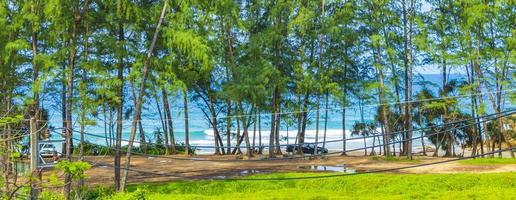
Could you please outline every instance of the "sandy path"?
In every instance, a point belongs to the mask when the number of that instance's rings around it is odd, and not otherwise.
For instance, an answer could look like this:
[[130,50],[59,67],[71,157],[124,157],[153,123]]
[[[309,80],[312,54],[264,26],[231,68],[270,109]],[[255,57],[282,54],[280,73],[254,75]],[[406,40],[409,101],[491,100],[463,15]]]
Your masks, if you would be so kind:
[[[161,182],[177,180],[206,179],[237,176],[258,173],[283,172],[308,171],[314,171],[313,166],[318,166],[318,169],[325,168],[322,166],[328,166],[328,171],[345,168],[352,169],[359,171],[371,171],[404,167],[436,162],[446,160],[451,158],[417,157],[422,162],[410,162],[374,160],[370,157],[366,157],[357,155],[349,156],[335,156],[317,159],[317,160],[300,159],[292,160],[227,162],[213,161],[203,161],[181,160],[159,157],[150,157],[136,156],[131,159],[131,169],[136,170],[130,172],[129,183],[142,182]],[[504,165],[466,165],[455,162],[449,162],[440,164],[390,171],[394,173],[481,173],[504,172],[516,172],[516,165],[512,164]],[[86,160],[96,165],[87,171],[88,180],[88,184],[111,184],[113,177],[113,157],[109,156],[99,156],[95,157],[87,157]],[[218,157],[210,156],[196,156],[205,159],[213,159],[234,160],[235,156]],[[187,158],[179,155],[172,158]]]

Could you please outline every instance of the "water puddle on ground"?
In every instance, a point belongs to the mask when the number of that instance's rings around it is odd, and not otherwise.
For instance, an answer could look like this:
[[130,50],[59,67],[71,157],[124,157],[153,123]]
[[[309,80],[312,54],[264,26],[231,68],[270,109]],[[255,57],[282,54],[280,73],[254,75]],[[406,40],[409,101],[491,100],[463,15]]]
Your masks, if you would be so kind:
[[[332,165],[334,166],[328,165],[306,165],[302,166],[297,166],[297,169],[299,169],[302,171],[309,171],[330,172],[351,173],[355,173],[357,172],[355,168],[346,167],[345,165]],[[212,179],[227,179],[244,176],[248,176],[258,174],[268,174],[273,172],[269,170],[245,169],[247,170],[234,171],[223,173],[222,175],[218,175],[210,177]]]
[[301,169],[311,171],[315,171],[332,172],[351,173],[356,173],[356,169],[347,167],[344,165],[337,165],[333,166],[323,165],[306,165],[304,166],[298,166],[298,169]]
[[245,170],[235,171],[224,173],[224,175],[213,176],[212,178],[215,179],[224,179],[233,178],[241,176],[248,176],[258,174],[268,174],[272,172],[268,170],[246,169],[247,170]]

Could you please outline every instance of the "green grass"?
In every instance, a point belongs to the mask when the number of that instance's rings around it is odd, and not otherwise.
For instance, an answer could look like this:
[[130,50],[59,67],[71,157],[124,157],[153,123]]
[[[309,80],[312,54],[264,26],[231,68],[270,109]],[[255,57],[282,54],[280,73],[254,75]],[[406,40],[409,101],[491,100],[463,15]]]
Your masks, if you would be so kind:
[[[183,181],[159,184],[146,184],[130,185],[127,193],[118,193],[101,198],[118,200],[127,199],[242,199],[250,200],[255,199],[259,200],[268,199],[455,199],[514,199],[516,195],[516,173],[493,173],[491,174],[367,174],[318,179],[270,181],[211,181],[207,180],[199,181]],[[258,175],[251,176],[251,178],[271,178],[313,176],[324,175],[321,173],[276,173],[278,174]]]
[[472,159],[462,160],[458,162],[462,164],[475,165],[482,165],[501,164],[516,164],[516,159],[512,158],[474,158],[476,159]]

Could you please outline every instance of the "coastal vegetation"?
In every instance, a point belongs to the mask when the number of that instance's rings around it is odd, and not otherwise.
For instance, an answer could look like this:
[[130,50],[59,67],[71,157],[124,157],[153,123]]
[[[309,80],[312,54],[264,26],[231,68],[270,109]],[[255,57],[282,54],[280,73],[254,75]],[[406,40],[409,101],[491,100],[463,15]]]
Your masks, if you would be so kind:
[[[306,180],[243,181],[235,180],[180,181],[164,184],[143,184],[129,185],[126,193],[115,193],[112,189],[102,188],[91,189],[90,195],[84,199],[114,199],[119,200],[142,199],[239,199],[243,197],[247,199],[351,199],[452,199],[510,199],[516,195],[516,190],[513,184],[516,178],[516,173],[491,173],[489,174],[375,174],[358,175]],[[245,177],[249,179],[258,178],[284,178],[318,176],[322,173],[277,173],[279,174],[257,175]]]
[[467,160],[458,161],[462,164],[475,165],[483,165],[502,164],[516,164],[516,159],[504,158],[498,158],[494,157],[496,158],[479,158]]
[[[41,170],[34,170],[25,178],[20,178],[15,165],[23,156],[29,134],[45,141],[56,136],[64,139],[62,150],[64,162],[59,164],[64,176],[63,194],[66,199],[85,186],[83,172],[90,168],[84,157],[95,152],[113,156],[113,189],[120,192],[126,190],[132,156],[137,154],[194,156],[197,148],[190,143],[190,123],[204,123],[214,132],[210,145],[215,156],[236,155],[250,159],[258,156],[270,159],[283,157],[280,130],[286,127],[295,135],[294,145],[303,146],[308,138],[307,127],[315,125],[314,155],[318,154],[318,147],[326,145],[330,110],[341,114],[341,149],[331,153],[346,156],[348,152],[346,129],[354,137],[363,138],[365,156],[380,156],[387,161],[414,160],[414,156],[477,157],[493,156],[502,157],[504,148],[513,160],[516,131],[514,104],[516,100],[516,1],[444,0],[207,0],[185,1],[161,0],[156,1],[136,0],[0,0],[0,144],[2,197],[15,197],[22,188],[31,187],[30,195],[35,199],[45,188],[36,187]],[[382,195],[404,198],[434,197],[443,198],[482,198],[481,194],[494,197],[514,196],[514,190],[503,190],[512,187],[514,173],[481,175],[370,175],[323,179],[329,183],[282,181],[283,188],[273,184],[258,184],[236,181],[218,183],[207,181],[196,183],[180,182],[162,186],[149,186],[148,190],[181,191],[186,198],[204,197],[198,191],[212,193],[239,188],[247,193],[231,191],[215,198],[236,198],[242,195],[257,197],[268,193],[266,188],[274,187],[276,196],[292,195],[318,198],[317,189],[329,191],[334,187],[344,193],[362,195],[366,198]],[[145,130],[145,113],[152,109],[158,118],[159,128],[154,131]],[[85,139],[92,126],[102,126],[105,132],[95,135],[106,142],[93,144]],[[351,127],[346,125],[346,115],[352,108],[360,113]],[[168,198],[167,194],[148,194],[143,189],[119,195],[150,195],[156,198]],[[203,111],[201,120],[190,117],[192,105]],[[174,116],[181,116],[183,127],[180,142]],[[437,73],[438,83],[422,78],[426,73]],[[387,187],[377,193],[367,193],[366,187]],[[364,120],[365,110],[372,110],[373,120]],[[514,162],[477,159],[469,162]],[[263,176],[304,176],[300,174],[275,174]],[[417,191],[402,189],[412,185],[420,186]],[[262,141],[262,132],[268,134],[268,141]],[[304,189],[301,183],[313,186],[312,190]],[[374,143],[368,145],[366,138],[372,138]],[[453,185],[439,184],[444,180]],[[50,122],[60,117],[58,124]]]

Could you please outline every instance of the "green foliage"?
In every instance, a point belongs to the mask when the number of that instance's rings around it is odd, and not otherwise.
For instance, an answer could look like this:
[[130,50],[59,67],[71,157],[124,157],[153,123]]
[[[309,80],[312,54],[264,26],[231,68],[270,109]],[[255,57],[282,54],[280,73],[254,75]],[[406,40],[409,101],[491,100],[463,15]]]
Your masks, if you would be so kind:
[[[211,181],[207,180],[201,181],[181,181],[164,184],[148,184],[130,185],[127,193],[121,193],[105,197],[103,199],[134,199],[139,196],[144,196],[148,199],[238,199],[244,197],[248,199],[351,199],[375,199],[380,197],[386,199],[469,199],[473,198],[482,199],[486,198],[509,199],[516,194],[516,190],[510,189],[516,178],[516,173],[496,173],[492,174],[371,174],[318,179],[298,180],[263,181]],[[249,176],[249,178],[279,178],[330,175],[326,173],[278,173],[274,174]]]
[[117,193],[113,195],[101,198],[99,199],[112,200],[140,200],[155,199],[155,197],[151,197],[151,195],[146,189],[138,188],[135,191],[126,193]]
[[459,163],[467,165],[484,165],[503,164],[516,164],[516,159],[512,158],[477,158],[473,159],[468,159],[459,161]]
[[66,160],[62,160],[57,164],[55,166],[56,168],[61,170],[65,173],[71,175],[72,179],[77,180],[81,179],[86,178],[85,174],[84,173],[85,171],[91,168],[91,166],[89,163],[81,161],[71,162]]
[[21,115],[17,115],[13,116],[7,116],[0,118],[0,126],[2,126],[6,124],[7,123],[13,123],[15,124],[20,122],[24,117]]
[[53,200],[65,200],[64,194],[53,191],[52,191],[45,190],[41,192],[38,197],[40,198],[38,199]]

